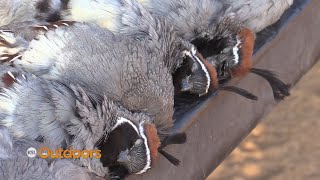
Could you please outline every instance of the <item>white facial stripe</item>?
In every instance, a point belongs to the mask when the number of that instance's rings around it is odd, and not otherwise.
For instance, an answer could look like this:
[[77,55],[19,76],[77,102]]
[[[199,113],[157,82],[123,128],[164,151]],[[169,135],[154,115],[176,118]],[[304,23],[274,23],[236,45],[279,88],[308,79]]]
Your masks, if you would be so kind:
[[123,123],[127,123],[131,125],[137,133],[137,134],[141,135],[140,134],[137,128],[132,122],[127,119],[122,117],[118,117],[116,125],[113,127],[111,131],[113,131],[115,129],[119,126],[123,124]]
[[207,78],[206,90],[205,93],[199,94],[199,96],[201,96],[208,93],[208,92],[210,85],[211,78],[207,69],[203,63],[198,57],[196,53],[197,53],[197,51],[194,46],[193,46],[191,50],[191,54],[190,51],[186,51],[186,50],[183,52],[184,54],[191,57],[192,59],[195,58],[196,60],[200,65],[202,69],[205,73]]
[[239,47],[240,43],[241,45],[241,41],[238,35],[236,38],[237,39],[237,43],[233,48],[233,52],[235,64],[238,64],[239,62],[239,53],[238,55]]
[[151,157],[150,150],[148,146],[148,143],[147,138],[144,133],[144,129],[143,126],[144,122],[141,122],[139,125],[140,136],[143,138],[145,147],[146,148],[147,162],[146,166],[140,171],[135,174],[141,174],[145,172],[150,168],[151,168]]
[[210,85],[211,78],[207,69],[200,59],[199,59],[197,55],[196,56],[197,51],[193,45],[192,49],[192,53],[195,58],[199,63],[200,64],[202,69],[205,73],[207,78],[207,84],[205,93],[201,94],[198,95],[201,96],[208,93],[208,92]]

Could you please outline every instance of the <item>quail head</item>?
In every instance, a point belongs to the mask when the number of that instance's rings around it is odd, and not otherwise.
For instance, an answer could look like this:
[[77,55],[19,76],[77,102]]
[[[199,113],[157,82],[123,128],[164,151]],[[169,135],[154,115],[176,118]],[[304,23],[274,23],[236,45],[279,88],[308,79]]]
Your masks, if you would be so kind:
[[250,72],[254,73],[260,76],[268,81],[273,91],[274,98],[277,100],[281,100],[286,96],[290,95],[289,90],[289,86],[283,82],[272,72],[268,70],[253,68],[252,58],[253,52],[254,47],[255,35],[253,31],[243,26],[237,19],[237,18],[232,15],[230,16],[226,16],[220,20],[218,24],[214,28],[214,35],[210,35],[210,32],[203,33],[191,42],[200,49],[199,50],[203,55],[211,64],[215,66],[218,74],[219,83],[223,83],[234,77],[241,77],[245,75]]

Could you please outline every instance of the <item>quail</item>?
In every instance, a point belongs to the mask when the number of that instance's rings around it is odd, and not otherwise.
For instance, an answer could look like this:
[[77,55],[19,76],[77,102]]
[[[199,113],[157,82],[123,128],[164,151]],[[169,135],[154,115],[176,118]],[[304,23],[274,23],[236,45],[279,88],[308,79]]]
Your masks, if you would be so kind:
[[[166,157],[170,158],[174,161],[178,161],[173,157],[166,155],[160,147],[160,141],[156,127],[153,123],[152,118],[144,113],[132,113],[125,108],[112,101],[108,100],[106,96],[101,97],[88,93],[79,86],[69,85],[56,80],[49,80],[40,78],[18,69],[4,66],[2,66],[0,71],[2,91],[0,98],[1,105],[0,110],[0,125],[5,126],[12,133],[14,138],[23,138],[43,142],[50,144],[52,149],[72,147],[76,149],[86,149],[90,150],[97,149],[101,150],[101,156],[100,161],[94,158],[90,159],[79,159],[78,165],[86,167],[91,171],[101,176],[106,176],[109,168],[112,170],[109,175],[123,177],[132,173],[141,173],[146,172],[156,160],[158,150]],[[171,136],[167,135],[164,139]]]
[[[14,60],[15,58],[19,57],[19,53],[27,48],[28,42],[33,39],[36,35],[32,29],[33,26],[37,26],[38,23],[44,26],[48,25],[48,22],[53,20],[38,17],[38,14],[36,19],[33,14],[27,12],[30,11],[40,14],[42,13],[41,17],[48,16],[52,16],[53,10],[57,21],[60,18],[67,19],[69,6],[73,6],[70,10],[76,18],[72,18],[81,21],[92,22],[87,17],[95,14],[96,11],[89,12],[86,10],[93,6],[97,6],[97,12],[103,13],[99,16],[106,12],[103,10],[112,4],[113,2],[105,1],[107,2],[83,1],[79,1],[75,2],[71,1],[62,1],[58,0],[44,1],[31,1],[35,6],[25,6],[25,2],[18,0],[15,4],[11,5],[7,3],[3,6],[13,6],[8,11],[18,17],[23,16],[25,18],[18,21],[14,21],[12,17],[10,22],[2,24],[0,35],[2,39],[0,42],[0,60],[2,63]],[[172,46],[171,51],[175,51],[180,48],[190,48],[188,47],[183,47],[182,43],[177,42],[176,47]],[[179,59],[174,62],[167,62],[170,63],[174,63],[174,66],[170,65],[171,71],[174,71],[179,65]],[[204,84],[201,90],[200,94],[206,93],[210,84]],[[81,10],[81,17],[78,17],[78,10]],[[203,77],[205,83],[206,83],[208,76]],[[12,38],[12,33],[16,33],[14,35],[17,39]],[[85,7],[87,8],[82,9],[84,5],[89,5]],[[9,18],[6,16],[0,16],[4,18]],[[190,46],[186,42],[186,46]],[[176,57],[177,59],[184,57]],[[86,19],[81,19],[82,16]],[[20,13],[14,13],[15,11]],[[93,17],[97,19],[97,16]],[[162,46],[157,48],[163,48]],[[207,70],[203,70],[206,71],[207,74]]]
[[[125,34],[136,39],[148,39],[148,44],[150,51],[154,50],[163,55],[165,63],[174,77],[174,81],[176,92],[177,93],[186,91],[200,96],[205,95],[210,91],[216,90],[215,83],[217,78],[214,68],[206,67],[210,64],[203,62],[207,60],[202,58],[201,54],[197,52],[196,47],[176,36],[171,27],[171,25],[161,19],[154,18],[143,8],[135,1],[115,1],[91,2],[86,2],[95,4],[98,3],[97,8],[106,9],[104,8],[118,9],[119,11],[112,12],[108,11],[100,12],[110,15],[105,18],[96,19],[96,15],[89,20],[79,18],[76,12],[82,8],[83,3],[76,3],[71,1],[67,2],[67,13],[60,13],[63,14],[68,14],[72,17],[62,16],[66,19],[73,19],[81,21],[92,21],[98,23],[100,26],[112,29],[114,33],[121,34]],[[57,27],[55,26],[66,24],[62,21],[51,24],[36,25],[32,24],[16,24],[9,26],[5,32],[4,30],[0,36],[2,39],[2,54],[0,51],[0,59],[4,62],[12,61],[20,57],[20,52],[26,49],[30,40],[36,37],[37,33],[35,33],[34,28],[43,28],[47,29],[51,26]],[[116,19],[122,18],[122,24],[116,29],[109,27],[115,22],[109,16],[113,16]],[[244,90],[238,91],[239,88],[232,88],[234,91],[243,95],[241,92],[246,92],[246,94],[251,94]],[[88,9],[85,8],[82,17],[86,17],[85,13]],[[250,96],[255,99],[254,95]],[[90,6],[86,6],[90,10]],[[103,23],[109,21],[111,23]],[[178,67],[181,70],[177,71]],[[14,31],[7,30],[14,29]],[[17,38],[12,38],[13,36]]]
[[252,68],[252,58],[255,35],[254,33],[272,24],[277,21],[285,10],[294,2],[290,0],[273,1],[269,0],[262,1],[258,0],[243,1],[245,0],[236,1],[230,0],[225,1],[219,0],[201,0],[191,1],[187,0],[167,1],[156,1],[150,0],[148,1],[140,1],[148,10],[158,17],[163,17],[169,20],[174,26],[179,36],[195,45],[204,58],[208,60],[217,70],[220,83],[223,83],[233,77],[240,77],[250,72],[254,73],[262,77],[268,81],[272,88],[275,100],[282,99],[289,94],[289,86],[284,83],[271,71],[262,69]]
[[[255,38],[252,30],[258,30],[275,22],[285,10],[292,4],[292,0],[284,0],[275,2],[268,0],[263,2],[253,0],[249,1],[238,1],[200,0],[194,1],[180,0],[172,2],[170,1],[161,1],[161,2],[149,0],[140,2],[157,17],[165,17],[174,27],[176,33],[184,39],[193,43],[198,48],[199,52],[215,66],[220,83],[233,77],[238,77],[248,73],[251,68],[251,58]],[[69,0],[62,3],[60,15],[62,19],[89,22],[93,22],[114,32],[131,35],[136,38],[146,37],[146,29],[150,39],[159,39],[164,33],[161,29],[167,30],[167,28],[161,28],[161,24],[148,17],[148,13],[144,11],[135,0],[119,0],[113,1],[103,0],[95,1],[87,0],[77,1]],[[189,78],[186,75],[183,80],[179,81],[181,90],[185,90],[201,95],[208,93],[209,83],[203,84],[209,80],[208,75],[211,68],[205,67],[205,69],[199,68],[188,75],[193,76],[197,75],[202,78]],[[287,85],[277,78],[273,72],[259,69],[252,69],[252,72],[257,74],[268,80],[273,90],[276,99],[281,99],[289,94]],[[252,22],[259,16],[264,18],[257,27],[251,27]],[[274,13],[265,14],[266,9]],[[154,26],[151,30],[148,26]],[[244,58],[240,55],[244,53]],[[196,85],[201,85],[201,89]],[[242,41],[247,42],[244,45]],[[255,9],[251,11],[247,9]],[[148,24],[140,22],[148,22]],[[195,60],[194,63],[199,64]],[[171,39],[162,38],[166,40]]]
[[[110,32],[95,25],[76,23],[70,25],[50,30],[30,43],[28,50],[23,53],[20,59],[13,61],[14,65],[43,78],[62,81],[63,82],[77,84],[86,88],[90,93],[99,95],[104,94],[113,101],[118,102],[130,111],[145,113],[152,118],[151,124],[154,124],[155,138],[159,135],[161,140],[167,136],[173,123],[172,117],[173,111],[173,89],[171,76],[160,58],[147,48],[143,48],[143,42],[138,41],[128,38],[114,35]],[[136,119],[137,127],[140,122]],[[94,42],[88,46],[89,41]],[[128,173],[138,172],[133,171]]]
[[[176,36],[176,32],[172,29],[172,25],[163,19],[154,17],[134,0],[117,1],[85,1],[77,2],[69,0],[63,12],[61,17],[66,20],[72,20],[89,22],[93,22],[97,24],[101,27],[107,28],[114,33],[123,35],[123,34],[136,39],[148,39],[148,47],[152,50],[156,51],[164,56],[164,60],[170,72],[174,74],[175,89],[182,92],[186,91],[200,96],[205,95],[211,90],[216,90],[215,82],[217,78],[214,68],[208,66],[210,66],[192,44]],[[250,94],[250,93],[244,90],[238,91],[239,88],[230,88],[241,94]],[[251,93],[250,97],[255,97]],[[90,8],[95,8],[95,11],[94,11]],[[179,71],[175,70],[180,67]]]
[[[155,49],[155,50],[162,49],[163,44],[167,44],[169,42],[176,43],[175,48],[182,42],[190,47],[183,50],[183,48],[177,49],[185,54],[183,61],[181,57],[174,61],[176,65],[169,71],[173,74],[174,80],[175,88],[182,92],[189,92],[200,96],[208,94],[208,92],[217,90],[216,84],[217,74],[210,64],[204,62],[205,60],[195,47],[188,45],[189,41],[182,40],[178,37],[179,33],[178,30],[171,28],[177,26],[162,18],[154,17],[147,11],[135,0],[117,0],[113,1],[105,0],[96,1],[84,0],[80,3],[76,1],[70,0],[66,5],[61,14],[62,19],[67,20],[72,20],[86,22],[92,22],[97,24],[102,27],[107,28],[117,34],[123,34],[136,39],[149,39],[149,46]],[[256,97],[250,93],[242,89],[230,87],[231,88],[220,88],[220,90],[231,90],[242,95],[251,99],[256,99]],[[181,67],[179,71],[175,71],[177,67]],[[159,48],[158,43],[162,46]],[[186,64],[184,67],[181,63]],[[192,69],[186,69],[187,67]]]

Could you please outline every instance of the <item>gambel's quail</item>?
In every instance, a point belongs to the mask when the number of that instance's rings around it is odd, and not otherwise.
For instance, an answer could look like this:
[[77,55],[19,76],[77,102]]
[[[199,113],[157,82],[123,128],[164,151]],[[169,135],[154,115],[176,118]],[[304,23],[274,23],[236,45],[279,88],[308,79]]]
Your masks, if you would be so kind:
[[[14,138],[30,139],[50,144],[52,149],[73,147],[74,149],[101,150],[101,156],[100,160],[96,158],[80,159],[76,161],[78,165],[86,167],[91,171],[100,176],[104,176],[108,175],[108,168],[111,176],[125,176],[132,173],[142,173],[149,169],[156,159],[158,151],[170,160],[174,162],[178,163],[176,159],[165,153],[160,146],[159,132],[155,124],[155,119],[146,113],[129,111],[124,107],[104,96],[99,96],[88,92],[79,86],[71,85],[55,80],[44,79],[11,67],[2,66],[0,70],[2,91],[0,98],[0,125],[5,126],[12,134]],[[174,135],[163,135],[163,141],[168,137],[174,137]],[[180,139],[179,143],[183,143],[185,138]],[[176,142],[165,143],[167,144],[178,143]]]
[[289,94],[289,86],[280,81],[273,72],[267,70],[252,68],[252,56],[255,37],[255,33],[274,23],[280,18],[284,11],[292,5],[293,0],[281,0],[277,1],[267,0],[225,0],[194,0],[196,1],[184,0],[171,1],[139,0],[154,16],[166,18],[173,24],[179,36],[193,43],[204,57],[217,68],[219,80],[227,80],[233,77],[237,77],[242,76],[250,72],[254,73],[264,78],[268,81],[272,88],[275,99],[282,99]]
[[[129,0],[126,5],[123,1],[123,4],[125,12],[122,13],[123,24],[113,31],[117,34],[126,35],[144,42],[144,45],[148,51],[156,51],[153,53],[158,53],[159,58],[162,59],[168,68],[170,73],[173,74],[176,92],[182,91],[182,92],[186,91],[200,96],[204,95],[213,90],[217,90],[217,75],[216,71],[201,55],[196,49],[195,47],[188,42],[176,36],[174,31],[168,23],[160,19],[154,18],[138,4],[134,0],[131,5]],[[6,55],[3,58],[8,61],[7,57],[10,60],[18,58],[22,55],[12,50],[17,49],[22,51],[26,49],[24,46],[20,47],[17,43],[10,43],[6,40],[5,46],[16,54],[14,57]],[[256,97],[243,89],[228,87],[230,88],[218,88],[221,90],[230,90],[238,93],[252,99],[256,99]],[[50,29],[50,26],[53,27],[66,24],[65,20],[50,25],[40,26],[31,26],[34,28],[45,30]],[[5,32],[11,36],[20,33],[9,32]],[[9,39],[11,38],[6,38],[3,36],[4,39]],[[106,24],[105,27],[109,27]]]

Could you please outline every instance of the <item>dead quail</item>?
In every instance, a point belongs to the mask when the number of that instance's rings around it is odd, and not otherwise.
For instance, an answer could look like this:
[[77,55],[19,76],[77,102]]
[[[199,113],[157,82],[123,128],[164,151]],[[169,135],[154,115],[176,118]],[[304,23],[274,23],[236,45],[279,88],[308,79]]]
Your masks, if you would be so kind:
[[230,0],[225,1],[219,0],[200,0],[192,1],[188,0],[166,1],[157,1],[150,0],[146,1],[140,1],[154,16],[167,18],[173,24],[179,36],[193,43],[197,48],[204,58],[208,59],[210,63],[216,67],[218,74],[219,80],[227,80],[233,77],[237,77],[242,76],[250,72],[254,73],[264,78],[268,81],[272,88],[275,99],[282,99],[289,94],[288,85],[279,80],[273,72],[267,70],[252,68],[252,56],[255,37],[254,32],[260,31],[263,28],[272,24],[278,20],[282,14],[293,2],[292,0],[282,0],[277,2],[269,0],[254,0],[246,1],[242,0],[238,1]]
[[[130,111],[144,113],[151,118],[150,122],[156,126],[152,132],[156,132],[155,137],[165,138],[168,134],[173,123],[172,117],[173,111],[173,89],[171,76],[159,55],[155,55],[147,48],[143,48],[143,42],[124,37],[114,35],[110,32],[95,25],[76,23],[66,26],[50,30],[30,43],[29,47],[22,55],[20,59],[13,61],[14,65],[44,78],[49,79],[55,79],[67,83],[79,84],[84,87],[92,94],[104,95],[114,101],[118,102]],[[140,123],[138,120],[136,123],[137,127]],[[88,46],[89,41],[94,42]],[[130,174],[136,171],[129,171]]]

